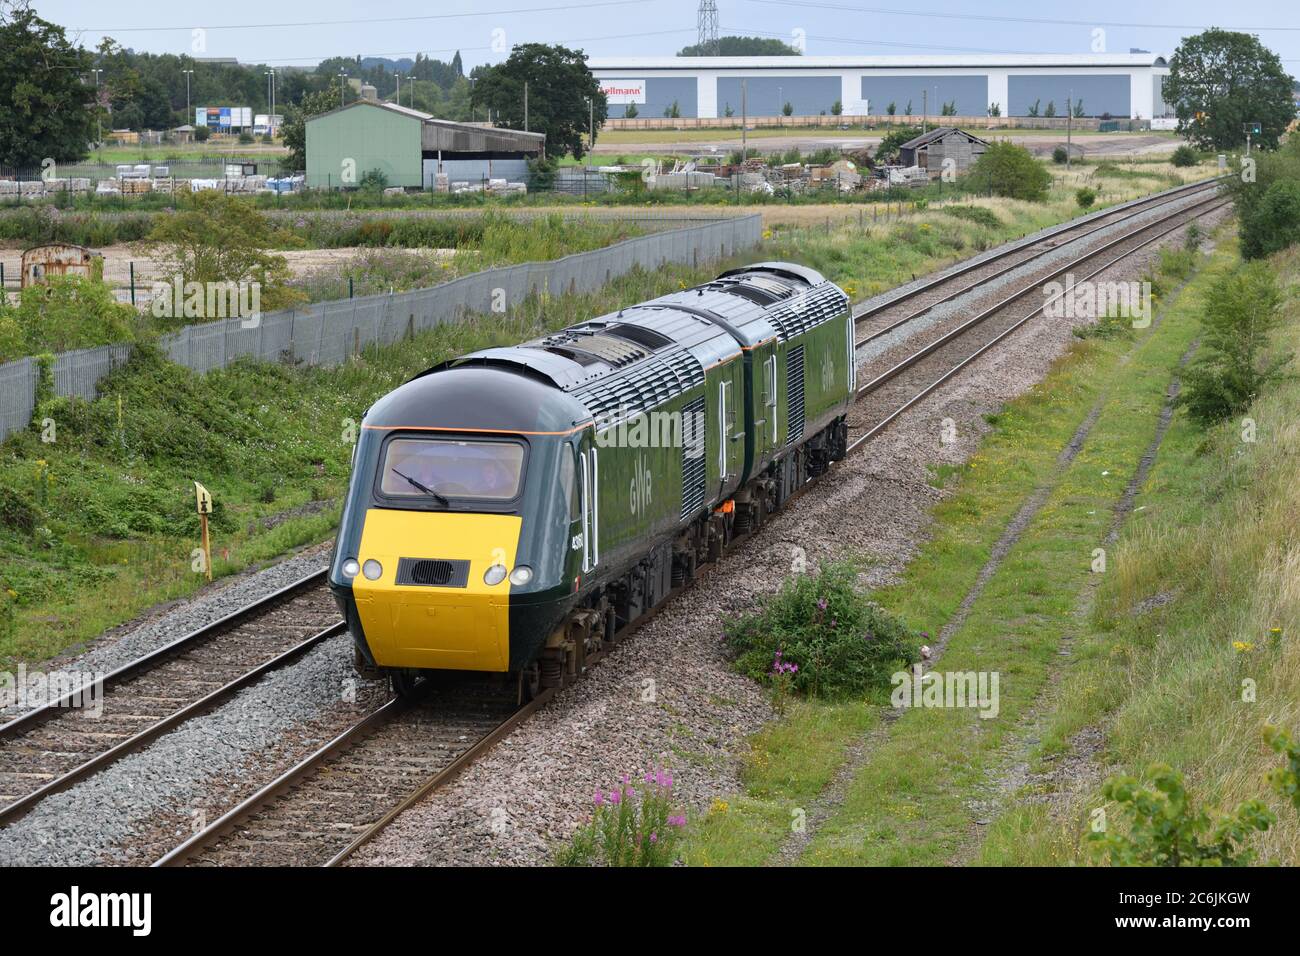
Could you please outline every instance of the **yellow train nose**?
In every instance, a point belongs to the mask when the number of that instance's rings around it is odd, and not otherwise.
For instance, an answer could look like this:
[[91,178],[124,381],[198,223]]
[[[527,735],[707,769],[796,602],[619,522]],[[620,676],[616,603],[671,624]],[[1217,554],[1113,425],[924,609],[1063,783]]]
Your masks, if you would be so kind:
[[364,567],[369,560],[380,564],[377,578],[359,573],[352,582],[357,611],[376,664],[386,667],[506,671],[509,664],[509,581],[487,584],[483,578],[491,566],[514,567],[522,520],[519,516],[373,508],[367,511],[357,558]]

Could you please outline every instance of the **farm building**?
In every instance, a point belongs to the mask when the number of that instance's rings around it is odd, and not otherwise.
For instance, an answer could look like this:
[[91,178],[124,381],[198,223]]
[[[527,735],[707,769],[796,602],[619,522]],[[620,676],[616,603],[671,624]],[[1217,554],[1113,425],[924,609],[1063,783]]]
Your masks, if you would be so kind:
[[955,164],[954,171],[961,172],[967,170],[989,146],[987,142],[963,130],[953,127],[938,127],[904,143],[899,147],[900,163],[904,167],[918,166],[926,170],[931,179],[942,174],[946,159],[952,159]]
[[433,189],[440,173],[451,182],[479,182],[491,179],[524,180],[528,161],[543,154],[545,134],[442,120],[425,113],[390,103],[364,99],[310,118],[306,121],[306,186],[314,188],[336,188],[354,185],[373,169],[383,174],[389,186]]

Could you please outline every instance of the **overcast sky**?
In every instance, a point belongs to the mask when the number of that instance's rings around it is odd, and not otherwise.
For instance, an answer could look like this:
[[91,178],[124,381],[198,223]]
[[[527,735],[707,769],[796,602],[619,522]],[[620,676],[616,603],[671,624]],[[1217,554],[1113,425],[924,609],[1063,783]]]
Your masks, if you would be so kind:
[[[532,41],[561,43],[585,50],[589,56],[670,55],[696,39],[698,0],[389,0],[382,4],[357,0],[282,0],[274,5],[232,4],[175,0],[165,4],[112,5],[88,0],[35,0],[38,14],[67,28],[71,37],[91,48],[106,34],[134,50],[238,58],[241,62],[307,66],[334,55],[413,56],[417,51],[446,60],[459,48],[466,67],[503,60],[512,44]],[[1092,51],[1097,28],[1106,51],[1127,53],[1132,46],[1160,53],[1171,53],[1182,36],[1212,25],[1255,32],[1280,55],[1292,76],[1300,72],[1300,4],[1294,2],[1183,0],[1179,3],[1126,0],[1010,0],[978,3],[938,0],[792,0],[717,0],[721,33],[775,36],[789,40],[802,30],[807,54],[905,55],[979,53],[1063,53]]]

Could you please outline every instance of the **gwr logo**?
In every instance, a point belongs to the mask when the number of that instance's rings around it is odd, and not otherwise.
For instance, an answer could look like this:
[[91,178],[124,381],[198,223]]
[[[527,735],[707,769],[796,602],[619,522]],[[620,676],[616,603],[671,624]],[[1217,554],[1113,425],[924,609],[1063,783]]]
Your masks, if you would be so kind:
[[651,495],[652,477],[650,469],[646,465],[643,453],[638,453],[635,460],[633,474],[630,481],[630,492],[629,497],[631,514],[635,515],[642,513],[648,508],[651,502]]

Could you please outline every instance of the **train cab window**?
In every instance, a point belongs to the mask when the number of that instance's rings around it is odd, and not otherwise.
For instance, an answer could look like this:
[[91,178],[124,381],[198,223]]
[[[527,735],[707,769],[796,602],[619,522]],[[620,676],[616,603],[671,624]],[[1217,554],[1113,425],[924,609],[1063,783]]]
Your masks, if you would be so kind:
[[580,513],[580,502],[576,479],[575,452],[571,443],[566,442],[563,447],[560,458],[560,479],[563,492],[569,503],[569,517],[571,522],[578,520]]
[[516,498],[520,490],[525,449],[521,443],[506,441],[471,441],[418,438],[396,438],[386,444],[381,471],[380,492],[387,497],[403,499],[434,498],[470,498],[504,502]]

